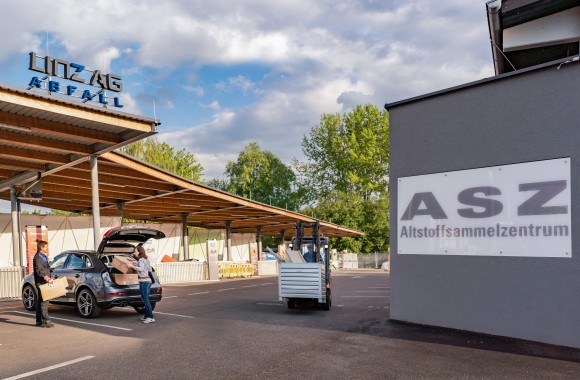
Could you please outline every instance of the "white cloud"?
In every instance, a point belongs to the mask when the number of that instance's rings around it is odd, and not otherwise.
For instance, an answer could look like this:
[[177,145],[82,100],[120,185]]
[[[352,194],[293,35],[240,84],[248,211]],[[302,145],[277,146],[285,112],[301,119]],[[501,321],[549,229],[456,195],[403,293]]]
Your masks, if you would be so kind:
[[[197,103],[216,112],[211,122],[195,126],[186,119],[170,129],[178,131],[160,135],[176,146],[189,148],[200,159],[210,177],[221,175],[227,157],[235,158],[244,145],[253,140],[288,161],[293,157],[302,157],[300,141],[319,120],[322,114],[348,111],[357,104],[370,102],[380,107],[386,103],[446,88],[493,75],[484,0],[477,2],[454,0],[438,2],[428,0],[390,1],[346,0],[285,0],[270,2],[256,0],[230,1],[128,0],[124,1],[102,0],[79,3],[73,0],[62,0],[57,4],[27,0],[6,0],[0,15],[0,30],[5,37],[0,48],[0,63],[17,54],[33,50],[44,51],[45,32],[50,32],[52,46],[63,46],[67,56],[94,68],[108,68],[121,61],[132,62],[123,68],[121,74],[139,73],[147,69],[153,71],[151,83],[179,67],[188,67],[181,90],[202,98],[211,90],[250,92],[256,97],[254,103],[235,108],[217,98],[209,103]],[[138,104],[147,109],[154,100],[161,106],[179,113],[177,89],[154,88],[147,82],[147,91],[122,94],[123,111],[141,114]],[[252,62],[269,68],[263,78],[253,80],[242,74],[212,81],[214,87],[202,87],[199,69],[205,65],[235,66]]]
[[207,109],[210,109],[214,111],[217,111],[221,109],[221,107],[218,101],[212,101],[212,102],[208,104],[204,104],[200,103],[200,107]]
[[183,90],[189,93],[192,93],[200,97],[204,95],[205,94],[205,90],[202,87],[198,86],[185,85],[181,87],[183,88]]

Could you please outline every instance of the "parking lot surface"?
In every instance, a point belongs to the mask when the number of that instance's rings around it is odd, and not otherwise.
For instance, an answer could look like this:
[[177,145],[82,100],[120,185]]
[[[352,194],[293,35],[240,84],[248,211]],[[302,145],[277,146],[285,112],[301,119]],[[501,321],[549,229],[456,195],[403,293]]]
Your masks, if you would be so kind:
[[329,312],[305,305],[290,311],[277,297],[277,276],[164,286],[164,297],[155,310],[156,323],[142,324],[133,308],[115,308],[104,311],[98,319],[81,319],[72,307],[50,305],[49,312],[56,326],[50,329],[35,328],[33,313],[27,312],[19,301],[0,302],[0,379],[37,378],[80,379],[103,379],[133,377],[143,379],[403,379],[514,379],[577,378],[580,371],[580,350],[435,328],[389,322],[389,274],[379,270],[335,271],[333,275],[333,306]]

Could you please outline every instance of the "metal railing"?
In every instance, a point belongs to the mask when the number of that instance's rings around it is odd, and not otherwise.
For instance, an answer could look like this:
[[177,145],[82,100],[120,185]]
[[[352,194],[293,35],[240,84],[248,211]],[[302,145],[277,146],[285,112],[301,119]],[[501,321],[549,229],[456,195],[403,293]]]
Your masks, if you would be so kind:
[[21,280],[23,276],[24,268],[18,267],[0,267],[0,299],[5,298],[20,298],[20,292]]
[[206,263],[202,262],[171,262],[169,263],[160,263],[153,265],[162,285],[164,284],[188,282],[203,281],[207,279],[206,270]]

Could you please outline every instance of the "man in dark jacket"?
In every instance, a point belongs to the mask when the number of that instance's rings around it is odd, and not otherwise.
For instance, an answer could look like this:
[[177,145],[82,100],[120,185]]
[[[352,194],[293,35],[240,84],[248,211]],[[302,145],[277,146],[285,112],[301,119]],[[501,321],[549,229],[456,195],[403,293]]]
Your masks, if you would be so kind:
[[48,243],[40,239],[37,243],[37,252],[34,257],[33,261],[34,277],[37,290],[36,305],[36,326],[48,328],[55,326],[49,319],[48,314],[48,301],[43,301],[41,292],[39,286],[46,283],[50,284],[54,283],[50,275],[50,268],[48,262]]

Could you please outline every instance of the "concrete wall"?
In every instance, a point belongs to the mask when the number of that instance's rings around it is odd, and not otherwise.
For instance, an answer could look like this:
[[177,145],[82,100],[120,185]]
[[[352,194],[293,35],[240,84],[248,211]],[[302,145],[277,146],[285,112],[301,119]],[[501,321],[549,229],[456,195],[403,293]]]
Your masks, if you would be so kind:
[[[525,339],[580,348],[580,230],[580,199],[574,189],[580,189],[580,62],[560,66],[551,65],[504,77],[482,82],[389,106],[391,129],[391,319]],[[407,255],[397,254],[397,179],[402,177],[558,158],[571,157],[571,188],[572,258],[496,257],[483,256]]]

